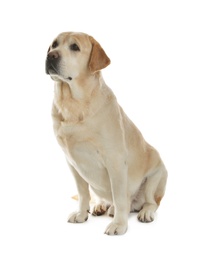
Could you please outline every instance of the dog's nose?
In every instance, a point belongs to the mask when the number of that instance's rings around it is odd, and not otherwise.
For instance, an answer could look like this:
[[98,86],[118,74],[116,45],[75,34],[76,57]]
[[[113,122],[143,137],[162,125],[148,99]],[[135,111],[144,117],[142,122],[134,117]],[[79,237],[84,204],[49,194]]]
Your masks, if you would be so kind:
[[59,55],[57,51],[53,51],[49,53],[48,52],[47,59],[50,60],[54,60],[59,58]]

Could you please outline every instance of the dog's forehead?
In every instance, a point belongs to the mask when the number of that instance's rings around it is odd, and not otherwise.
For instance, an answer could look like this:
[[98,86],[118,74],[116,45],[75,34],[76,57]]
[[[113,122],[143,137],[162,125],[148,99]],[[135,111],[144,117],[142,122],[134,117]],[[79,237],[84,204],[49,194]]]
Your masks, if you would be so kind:
[[59,34],[56,39],[59,43],[59,44],[63,44],[67,43],[66,44],[70,42],[75,41],[81,45],[86,47],[91,44],[90,40],[89,35],[85,34],[86,33],[74,32],[64,32],[60,34]]

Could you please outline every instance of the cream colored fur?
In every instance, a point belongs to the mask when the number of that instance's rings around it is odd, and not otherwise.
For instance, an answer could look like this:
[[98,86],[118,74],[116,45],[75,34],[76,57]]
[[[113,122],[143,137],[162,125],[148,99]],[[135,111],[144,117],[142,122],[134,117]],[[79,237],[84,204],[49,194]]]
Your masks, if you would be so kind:
[[[60,34],[55,40],[57,44],[51,45],[48,52],[47,61],[47,72],[55,82],[54,91],[54,99],[52,113],[55,135],[66,156],[67,161],[76,182],[79,199],[79,209],[70,215],[68,221],[73,223],[86,222],[90,208],[90,190],[98,199],[92,213],[97,216],[107,212],[113,219],[104,232],[109,235],[125,234],[128,226],[128,214],[132,211],[139,211],[138,219],[143,222],[149,222],[153,221],[155,213],[164,194],[167,177],[167,171],[157,151],[145,141],[141,133],[127,116],[119,105],[115,96],[112,91],[104,82],[100,70],[109,65],[110,61],[100,44],[90,36],[86,34],[69,32]],[[78,46],[79,50],[73,50],[74,44]]]

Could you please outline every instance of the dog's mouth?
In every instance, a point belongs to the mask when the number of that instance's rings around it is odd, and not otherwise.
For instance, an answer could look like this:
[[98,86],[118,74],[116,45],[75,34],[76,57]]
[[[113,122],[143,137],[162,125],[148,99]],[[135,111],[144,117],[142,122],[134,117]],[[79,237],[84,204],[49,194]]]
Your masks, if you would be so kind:
[[52,75],[50,74],[55,75],[53,74],[58,75],[58,71],[56,67],[52,62],[47,59],[46,62],[46,74]]
[[48,74],[58,74],[55,68],[51,66],[48,68]]
[[46,74],[50,74],[48,75],[53,74],[58,74],[58,72],[56,68],[51,64],[47,65],[46,66]]
[[63,80],[64,80],[68,81],[67,80],[71,81],[74,78],[70,76],[67,76],[65,77],[61,75],[58,69],[58,65],[54,64],[51,62],[47,60],[46,61],[46,67],[45,65],[46,74],[50,75],[53,80],[56,80],[60,78]]

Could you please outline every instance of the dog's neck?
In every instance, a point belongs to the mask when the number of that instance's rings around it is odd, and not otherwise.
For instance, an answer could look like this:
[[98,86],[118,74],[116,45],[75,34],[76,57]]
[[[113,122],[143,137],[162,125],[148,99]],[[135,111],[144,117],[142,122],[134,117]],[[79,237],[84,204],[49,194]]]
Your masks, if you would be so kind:
[[97,104],[95,100],[100,100],[95,98],[97,95],[101,95],[101,89],[105,84],[100,72],[86,77],[85,76],[70,80],[66,81],[59,81],[55,83],[54,99],[54,103],[60,113],[61,113],[65,120],[74,121],[78,118],[78,119],[83,116],[85,118],[87,114],[95,113],[101,105],[102,104]]
[[102,77],[100,72],[93,75],[92,74],[88,75],[83,75],[79,77],[67,81],[67,82],[69,86],[71,95],[73,99],[77,100],[86,101],[91,100],[91,97],[96,89],[101,87],[103,82]]
[[91,74],[88,76],[82,75],[76,78],[64,80],[65,81],[60,81],[56,82],[55,87],[55,98],[57,98],[58,99],[61,95],[61,99],[64,98],[68,99],[73,99],[77,101],[86,101],[91,99],[91,97],[97,88],[100,88],[104,83],[103,79],[100,72],[97,73],[93,75]]

